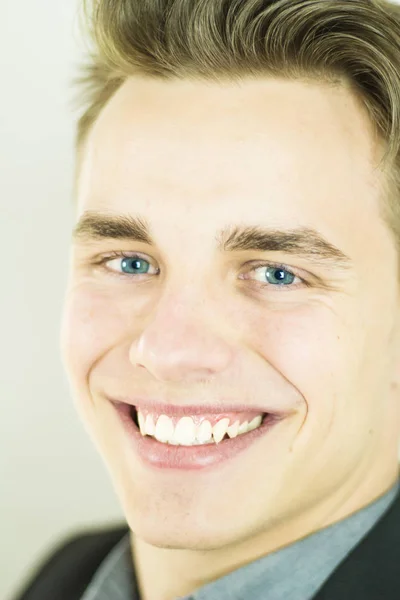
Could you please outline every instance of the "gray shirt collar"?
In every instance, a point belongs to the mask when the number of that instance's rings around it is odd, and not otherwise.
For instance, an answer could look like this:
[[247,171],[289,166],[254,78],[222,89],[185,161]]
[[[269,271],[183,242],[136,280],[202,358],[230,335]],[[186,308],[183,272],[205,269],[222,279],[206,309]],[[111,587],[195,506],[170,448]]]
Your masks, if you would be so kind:
[[[255,600],[310,600],[320,588],[339,564],[361,540],[390,507],[399,493],[400,478],[385,494],[372,503],[346,518],[330,526],[248,564],[218,579],[203,586],[189,595],[175,600],[239,600],[243,598],[251,598]],[[81,600],[140,600],[137,590],[130,545],[130,532],[114,548],[100,566]]]

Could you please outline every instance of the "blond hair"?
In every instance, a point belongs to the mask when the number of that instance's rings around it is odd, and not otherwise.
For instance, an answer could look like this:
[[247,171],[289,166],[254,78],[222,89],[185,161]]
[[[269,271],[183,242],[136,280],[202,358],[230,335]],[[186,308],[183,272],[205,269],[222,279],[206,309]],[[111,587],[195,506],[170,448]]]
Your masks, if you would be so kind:
[[84,23],[92,45],[88,62],[82,64],[79,76],[73,80],[79,91],[79,103],[85,107],[77,123],[76,148],[79,154],[95,121],[108,101],[128,77],[136,74],[163,79],[186,78],[218,81],[270,76],[282,78],[321,81],[332,85],[349,84],[368,113],[372,125],[384,148],[383,162],[388,174],[385,189],[390,197],[384,217],[400,242],[400,6],[384,0],[83,0]]

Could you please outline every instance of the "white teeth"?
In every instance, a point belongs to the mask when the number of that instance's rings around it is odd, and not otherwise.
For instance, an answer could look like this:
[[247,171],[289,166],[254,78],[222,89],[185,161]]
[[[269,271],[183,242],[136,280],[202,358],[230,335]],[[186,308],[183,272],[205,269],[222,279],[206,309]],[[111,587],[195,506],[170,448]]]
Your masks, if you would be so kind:
[[256,428],[261,424],[262,420],[262,415],[258,415],[249,423],[248,427],[248,431],[250,431]]
[[198,441],[203,442],[203,443],[208,441],[211,440],[212,436],[212,428],[211,424],[208,420],[204,420],[200,425],[198,428],[197,434],[196,436]]
[[166,442],[170,440],[173,436],[174,432],[174,427],[172,422],[170,418],[165,415],[161,415],[158,419],[155,429],[155,433],[154,435],[157,440],[161,442]]
[[231,439],[237,436],[239,431],[239,425],[240,421],[238,420],[234,422],[234,424],[227,428],[227,433],[228,435]]
[[185,445],[189,445],[195,441],[196,432],[196,428],[192,418],[190,417],[182,417],[178,422],[173,433],[173,439],[180,444]]
[[153,419],[151,415],[149,414],[148,414],[145,421],[145,434],[154,436],[155,432],[155,424]]
[[140,410],[137,411],[137,415],[139,426],[140,431],[144,437],[145,433],[145,420],[143,414]]
[[217,422],[217,423],[213,428],[213,435],[214,439],[217,444],[222,440],[226,433],[229,425],[229,418],[224,418]]
[[248,431],[248,427],[249,423],[247,420],[240,424],[238,431],[238,434],[246,433]]
[[156,438],[159,442],[175,445],[185,445],[187,446],[214,442],[219,444],[227,433],[230,439],[254,429],[261,425],[263,416],[259,415],[250,422],[246,421],[241,424],[238,419],[231,425],[229,425],[229,418],[224,418],[218,421],[213,428],[209,420],[203,420],[200,425],[196,426],[192,418],[188,416],[181,418],[175,427],[172,420],[166,415],[161,415],[157,418],[148,413],[146,419],[141,411],[137,409],[137,413],[139,428],[142,436],[149,435]]

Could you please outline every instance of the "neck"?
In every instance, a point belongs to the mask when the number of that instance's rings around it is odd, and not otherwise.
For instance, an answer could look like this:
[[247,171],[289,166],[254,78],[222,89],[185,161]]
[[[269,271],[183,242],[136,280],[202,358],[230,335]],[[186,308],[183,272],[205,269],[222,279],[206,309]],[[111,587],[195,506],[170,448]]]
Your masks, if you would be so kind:
[[131,532],[131,548],[141,600],[171,600],[191,594],[198,589],[249,563],[298,541],[304,537],[331,525],[351,515],[379,498],[391,488],[399,477],[399,468],[397,464],[395,468],[379,488],[370,488],[366,480],[364,494],[348,494],[349,490],[341,490],[341,494],[331,497],[317,507],[313,507],[300,515],[278,522],[232,545],[212,548],[184,548],[158,547],[147,543]]

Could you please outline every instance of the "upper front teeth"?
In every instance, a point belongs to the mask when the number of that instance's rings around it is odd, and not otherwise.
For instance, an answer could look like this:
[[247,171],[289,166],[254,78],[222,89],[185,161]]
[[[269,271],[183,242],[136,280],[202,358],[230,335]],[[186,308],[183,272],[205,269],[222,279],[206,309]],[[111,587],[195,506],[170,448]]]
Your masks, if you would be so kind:
[[211,423],[207,420],[203,420],[200,425],[195,425],[193,419],[189,416],[182,417],[178,422],[175,428],[171,419],[166,415],[162,414],[157,418],[147,413],[146,419],[139,408],[137,411],[140,430],[143,436],[148,435],[154,436],[158,441],[178,445],[192,445],[198,443],[209,443],[214,441],[218,444],[222,440],[226,433],[232,438],[257,428],[261,424],[263,416],[261,415],[256,416],[251,422],[245,421],[241,425],[239,419],[230,425],[230,418],[222,418],[212,427]]

